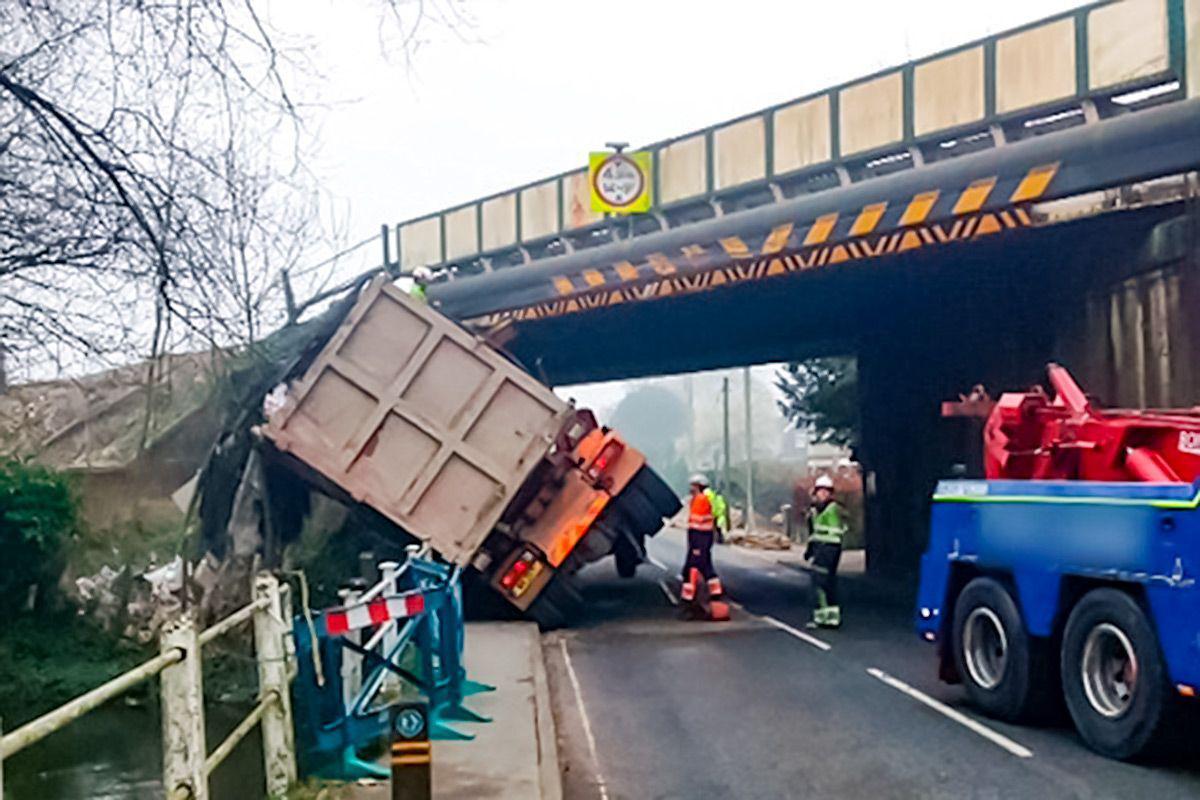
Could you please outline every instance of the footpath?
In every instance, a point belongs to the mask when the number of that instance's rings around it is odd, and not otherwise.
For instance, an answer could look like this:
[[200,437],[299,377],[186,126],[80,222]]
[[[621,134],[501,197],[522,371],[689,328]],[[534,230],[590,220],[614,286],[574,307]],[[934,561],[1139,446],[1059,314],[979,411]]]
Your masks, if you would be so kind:
[[[434,741],[432,757],[433,796],[441,800],[480,800],[497,799],[561,800],[561,780],[554,722],[539,633],[536,624],[527,622],[479,622],[466,625],[465,662],[469,678],[495,687],[495,691],[472,695],[465,704],[473,711],[492,720],[488,723],[453,723],[458,730],[476,735],[473,741]],[[351,800],[390,800],[390,789],[386,781],[355,785],[331,792],[327,797]]]

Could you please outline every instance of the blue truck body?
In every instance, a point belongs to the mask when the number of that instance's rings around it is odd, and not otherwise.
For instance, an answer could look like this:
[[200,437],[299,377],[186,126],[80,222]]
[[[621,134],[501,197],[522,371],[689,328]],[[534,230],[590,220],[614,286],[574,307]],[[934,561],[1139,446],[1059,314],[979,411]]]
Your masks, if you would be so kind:
[[1193,484],[1165,484],[1058,481],[953,480],[940,482],[933,499],[930,542],[922,560],[916,612],[916,628],[923,639],[943,645],[952,634],[950,621],[957,593],[968,579],[982,574],[1000,578],[1010,587],[1030,636],[1053,638],[1081,592],[1100,586],[1119,586],[1141,597],[1156,632],[1171,682],[1184,691],[1200,686],[1200,513],[1200,480]]

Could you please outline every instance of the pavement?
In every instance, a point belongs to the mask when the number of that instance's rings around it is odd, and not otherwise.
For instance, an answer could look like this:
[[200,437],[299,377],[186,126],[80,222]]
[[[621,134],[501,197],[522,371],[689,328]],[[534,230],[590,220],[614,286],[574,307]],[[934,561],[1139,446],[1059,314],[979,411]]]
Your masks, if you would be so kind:
[[716,564],[734,605],[732,622],[681,622],[677,605],[678,567],[684,557],[682,531],[667,530],[649,542],[652,563],[641,566],[633,580],[619,580],[610,564],[602,562],[582,573],[587,613],[573,628],[543,637],[557,726],[566,800],[721,797],[890,798],[1194,798],[1200,795],[1200,757],[1155,764],[1128,764],[1104,759],[1086,749],[1066,722],[1036,728],[1008,725],[983,717],[966,704],[963,689],[938,682],[933,649],[912,632],[913,582],[880,584],[865,577],[858,556],[847,554],[841,589],[845,623],[838,631],[807,631],[809,584],[796,551],[752,551],[726,546],[715,549]]
[[[434,741],[432,756],[433,797],[458,800],[561,800],[561,782],[554,722],[538,627],[531,622],[479,622],[466,625],[464,660],[469,678],[495,687],[495,691],[472,695],[465,704],[471,710],[492,720],[488,723],[453,723],[457,729],[476,735],[473,741]],[[355,786],[342,796],[358,800],[390,800],[390,789],[385,782]]]

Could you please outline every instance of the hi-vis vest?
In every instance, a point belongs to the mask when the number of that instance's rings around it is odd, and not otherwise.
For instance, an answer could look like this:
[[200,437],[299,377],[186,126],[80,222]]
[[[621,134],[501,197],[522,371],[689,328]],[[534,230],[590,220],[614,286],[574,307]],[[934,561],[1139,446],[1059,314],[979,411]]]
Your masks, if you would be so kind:
[[725,530],[729,529],[727,514],[727,505],[724,497],[711,488],[704,490],[704,495],[709,499],[715,522],[721,529]]
[[705,495],[701,493],[692,498],[689,510],[688,529],[693,530],[710,532],[714,530],[714,520],[711,503]]
[[810,510],[810,515],[812,530],[810,540],[816,542],[840,545],[848,529],[842,519],[840,506],[836,502],[830,501],[823,510],[817,512],[815,508]]

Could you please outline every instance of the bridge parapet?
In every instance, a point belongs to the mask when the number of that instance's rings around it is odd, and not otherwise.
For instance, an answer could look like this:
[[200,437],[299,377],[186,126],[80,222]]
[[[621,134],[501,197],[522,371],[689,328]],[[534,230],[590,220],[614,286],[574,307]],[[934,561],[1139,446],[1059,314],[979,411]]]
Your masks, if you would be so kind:
[[571,171],[395,225],[397,268],[404,271],[431,264],[465,275],[506,268],[848,184],[1165,103],[1200,95],[1200,0],[1105,0],[700,130],[644,147],[653,156],[653,208],[651,213],[617,223],[591,211],[586,170]]

